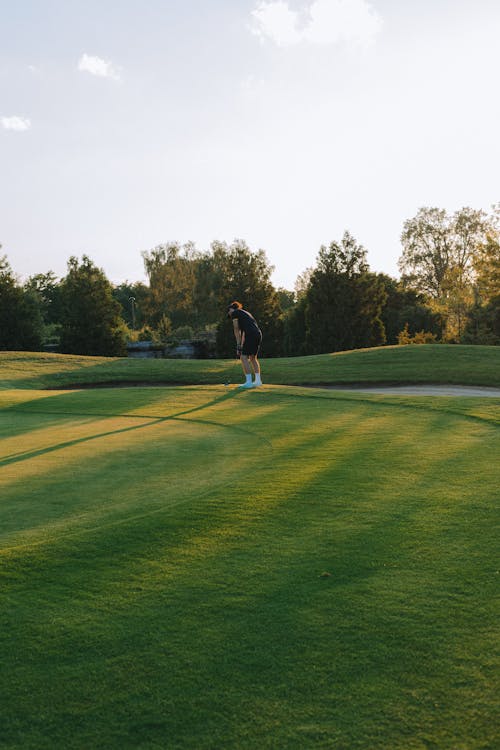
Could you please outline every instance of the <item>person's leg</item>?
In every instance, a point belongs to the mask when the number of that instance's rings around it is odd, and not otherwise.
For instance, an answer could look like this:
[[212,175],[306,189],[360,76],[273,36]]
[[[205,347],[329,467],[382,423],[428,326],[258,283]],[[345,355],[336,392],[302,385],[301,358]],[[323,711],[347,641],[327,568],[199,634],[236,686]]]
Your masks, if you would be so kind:
[[258,386],[262,385],[261,377],[260,366],[257,355],[250,355],[249,357],[251,366],[253,370],[255,376],[254,381],[254,385]]
[[246,382],[240,387],[251,387],[252,383],[252,369],[249,360],[248,356],[244,354],[240,354],[240,359],[244,373],[246,378]]

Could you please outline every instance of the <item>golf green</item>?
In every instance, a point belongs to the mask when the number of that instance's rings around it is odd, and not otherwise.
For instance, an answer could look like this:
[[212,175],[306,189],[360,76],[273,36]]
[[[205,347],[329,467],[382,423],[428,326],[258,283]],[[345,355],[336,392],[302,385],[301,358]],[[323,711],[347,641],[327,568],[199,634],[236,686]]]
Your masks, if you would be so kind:
[[498,539],[498,465],[500,400],[369,395],[277,386],[247,391],[208,385],[196,387],[94,389],[82,391],[0,390],[0,573],[2,605],[0,612],[0,746],[7,749],[219,748],[464,749],[494,748],[498,646]]

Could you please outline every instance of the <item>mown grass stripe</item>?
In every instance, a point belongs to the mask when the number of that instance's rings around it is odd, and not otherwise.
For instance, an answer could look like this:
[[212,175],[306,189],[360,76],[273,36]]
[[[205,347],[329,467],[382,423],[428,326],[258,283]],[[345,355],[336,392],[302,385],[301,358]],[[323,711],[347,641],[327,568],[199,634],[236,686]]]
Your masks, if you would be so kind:
[[[495,526],[498,515],[498,430],[488,421],[490,405],[459,401],[406,399],[365,398],[276,387],[216,400],[223,392],[215,388],[99,394],[91,391],[54,396],[56,415],[10,413],[16,399],[5,392],[1,414],[7,455],[51,446],[83,437],[162,417],[156,425],[71,445],[0,469],[4,481],[0,498],[0,523],[8,549],[1,559],[0,651],[1,661],[0,743],[10,750],[69,748],[207,748],[342,747],[378,750],[432,747],[473,750],[495,745],[495,729],[490,719],[498,705],[495,677],[498,668],[497,541]],[[112,418],[96,416],[106,402]],[[91,417],[75,417],[71,412],[86,411]]]

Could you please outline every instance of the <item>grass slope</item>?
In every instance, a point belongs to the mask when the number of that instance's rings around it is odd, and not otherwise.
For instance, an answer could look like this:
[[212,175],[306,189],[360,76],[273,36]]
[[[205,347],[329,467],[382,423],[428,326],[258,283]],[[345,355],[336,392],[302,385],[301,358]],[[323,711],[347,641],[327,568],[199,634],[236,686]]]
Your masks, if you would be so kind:
[[[370,396],[280,386],[244,393],[215,386],[52,392],[26,389],[27,383],[57,381],[53,362],[69,368],[64,377],[74,377],[74,359],[50,358],[23,364],[18,383],[25,388],[0,390],[0,583],[3,597],[0,618],[0,745],[7,750],[155,748],[324,748],[380,750],[470,750],[495,747],[495,677],[498,666],[497,548],[499,400]],[[347,355],[323,360],[311,377],[324,378],[323,363],[350,361]],[[90,372],[96,367],[84,359],[77,373]],[[112,371],[130,363],[101,363]],[[15,358],[2,361],[13,375]],[[409,357],[425,348],[406,349]]]
[[[486,386],[500,386],[500,347],[440,345],[385,347],[304,357],[261,360],[265,383],[289,385],[314,384],[387,383],[435,383]],[[154,360],[120,359],[47,354],[0,352],[0,387],[25,388],[65,387],[69,385],[114,382],[168,383],[173,384],[208,384],[219,385],[226,381],[236,383],[241,381],[241,366],[237,360]]]

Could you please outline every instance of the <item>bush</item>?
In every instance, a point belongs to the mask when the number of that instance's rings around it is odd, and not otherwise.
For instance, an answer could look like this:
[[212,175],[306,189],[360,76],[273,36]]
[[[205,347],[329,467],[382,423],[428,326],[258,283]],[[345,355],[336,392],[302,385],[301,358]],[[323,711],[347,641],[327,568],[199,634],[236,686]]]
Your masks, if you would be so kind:
[[416,333],[412,336],[409,332],[408,327],[408,323],[406,323],[404,329],[398,335],[398,345],[421,344],[429,344],[436,343],[437,339],[436,335],[431,332],[422,330]]

